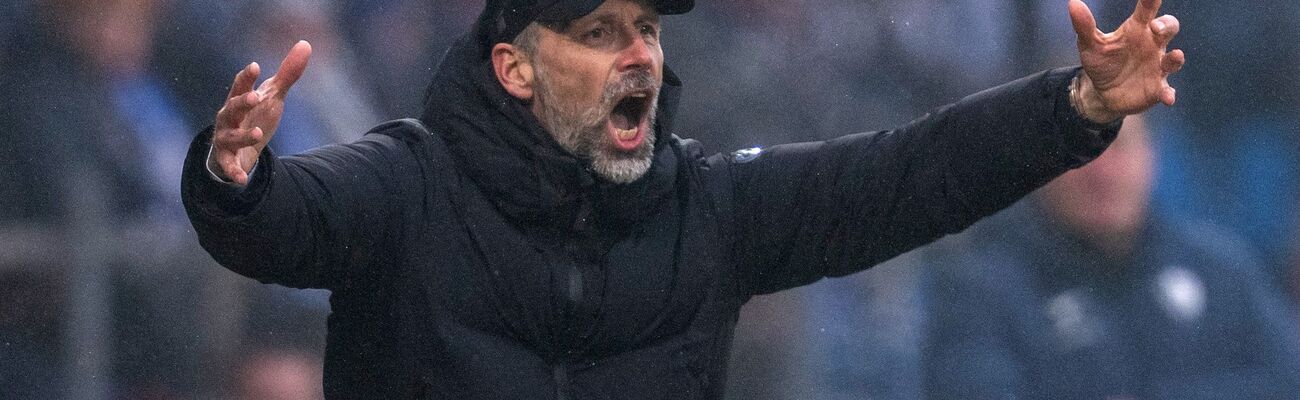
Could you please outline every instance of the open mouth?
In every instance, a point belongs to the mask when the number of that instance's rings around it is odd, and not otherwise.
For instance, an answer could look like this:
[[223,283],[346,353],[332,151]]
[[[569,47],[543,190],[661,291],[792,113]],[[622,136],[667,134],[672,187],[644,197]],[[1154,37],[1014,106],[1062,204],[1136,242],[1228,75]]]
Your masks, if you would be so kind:
[[651,94],[647,92],[634,92],[620,99],[612,109],[609,120],[609,128],[613,144],[621,151],[631,151],[640,147],[649,129],[648,115],[652,106],[651,101]]

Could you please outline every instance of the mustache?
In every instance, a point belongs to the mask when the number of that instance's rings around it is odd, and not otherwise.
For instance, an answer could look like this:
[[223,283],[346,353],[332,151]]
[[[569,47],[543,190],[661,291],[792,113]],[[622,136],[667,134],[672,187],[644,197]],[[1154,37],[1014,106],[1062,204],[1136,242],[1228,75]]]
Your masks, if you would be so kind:
[[658,93],[661,86],[660,82],[654,78],[653,74],[646,70],[637,70],[626,73],[614,81],[606,85],[602,97],[602,102],[607,108],[611,108],[620,100],[630,94],[637,92],[651,92],[651,100],[657,100]]

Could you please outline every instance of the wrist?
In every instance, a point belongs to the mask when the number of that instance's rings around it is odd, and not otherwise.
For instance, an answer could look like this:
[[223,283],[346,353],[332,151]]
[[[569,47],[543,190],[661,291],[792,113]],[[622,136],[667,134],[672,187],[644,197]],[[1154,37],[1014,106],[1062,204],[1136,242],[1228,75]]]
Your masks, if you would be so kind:
[[1078,114],[1088,120],[1100,124],[1107,124],[1112,123],[1124,117],[1124,115],[1111,111],[1105,104],[1087,74],[1081,71],[1071,82],[1069,95],[1070,103]]
[[209,150],[205,164],[209,175],[216,180],[225,183],[231,183],[234,181],[226,176],[223,169],[214,156],[215,146],[210,145]]

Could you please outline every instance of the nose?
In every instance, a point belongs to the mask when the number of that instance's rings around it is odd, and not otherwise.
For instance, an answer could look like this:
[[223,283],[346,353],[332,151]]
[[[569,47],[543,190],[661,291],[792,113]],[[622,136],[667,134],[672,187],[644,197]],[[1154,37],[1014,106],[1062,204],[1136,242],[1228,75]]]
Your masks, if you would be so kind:
[[654,62],[654,45],[646,41],[644,36],[639,34],[635,34],[625,47],[620,51],[617,64],[619,72],[626,72],[638,69],[645,70],[649,70]]

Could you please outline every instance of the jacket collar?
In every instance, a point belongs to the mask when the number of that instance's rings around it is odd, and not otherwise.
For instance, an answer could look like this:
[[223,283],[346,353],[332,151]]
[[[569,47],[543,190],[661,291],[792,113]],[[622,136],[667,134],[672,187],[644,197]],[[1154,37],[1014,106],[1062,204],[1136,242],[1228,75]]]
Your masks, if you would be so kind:
[[489,46],[481,20],[477,27],[459,39],[443,58],[426,93],[422,122],[435,134],[443,137],[458,167],[499,210],[515,221],[543,226],[568,224],[591,215],[613,222],[632,222],[648,215],[674,187],[678,164],[670,144],[672,123],[682,84],[669,68],[664,67],[664,82],[659,97],[654,158],[650,170],[639,180],[623,186],[603,181],[590,171],[588,161],[576,157],[560,147],[523,102],[508,94],[495,78],[486,50]]

